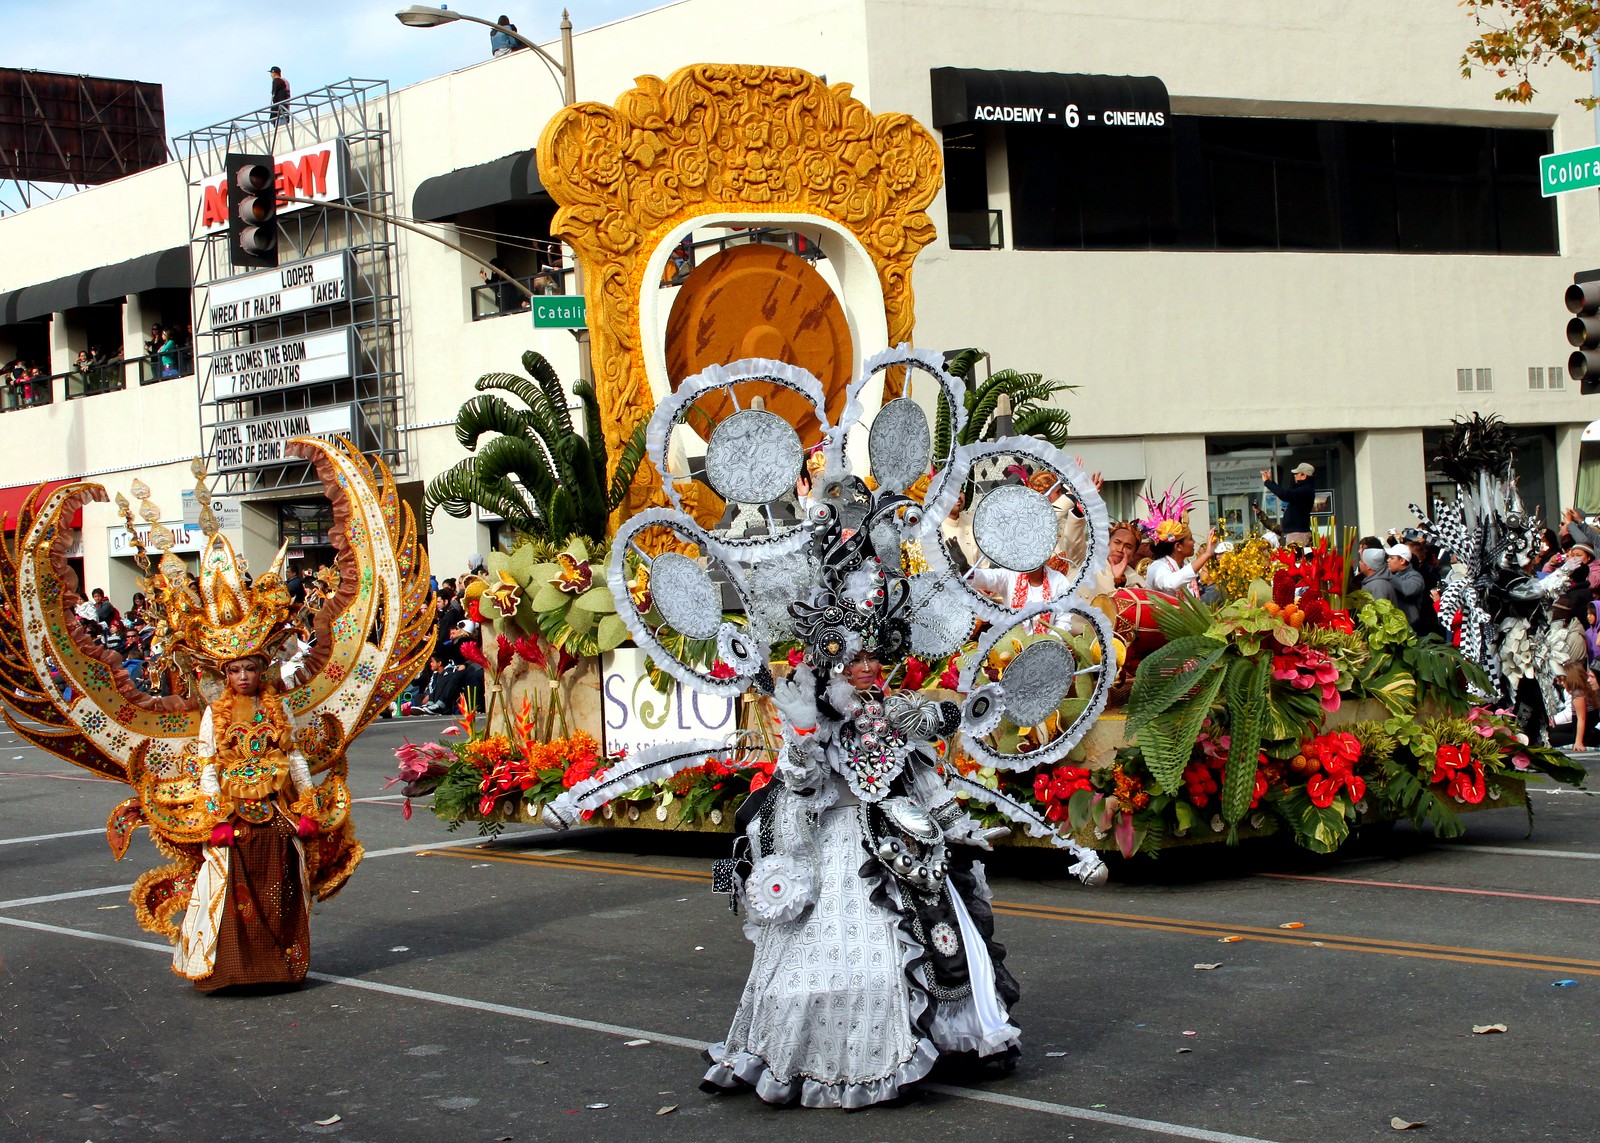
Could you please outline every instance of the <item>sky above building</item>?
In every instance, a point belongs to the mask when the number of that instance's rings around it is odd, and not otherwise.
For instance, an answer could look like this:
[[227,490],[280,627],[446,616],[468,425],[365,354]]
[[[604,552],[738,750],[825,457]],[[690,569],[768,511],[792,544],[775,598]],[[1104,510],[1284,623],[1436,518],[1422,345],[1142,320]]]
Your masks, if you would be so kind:
[[[344,78],[385,79],[395,88],[476,63],[490,55],[487,28],[460,22],[427,30],[404,27],[393,15],[410,0],[277,0],[264,4],[232,4],[179,0],[153,6],[128,4],[126,0],[0,0],[6,31],[0,39],[0,65],[161,83],[169,137],[216,123],[267,104],[270,90],[269,67],[280,65],[294,92],[303,93]],[[557,50],[562,3],[516,0],[470,0],[451,8],[491,20],[507,14],[522,34]],[[565,5],[579,31],[662,6],[668,0],[571,0]],[[582,75],[581,57],[574,69]]]

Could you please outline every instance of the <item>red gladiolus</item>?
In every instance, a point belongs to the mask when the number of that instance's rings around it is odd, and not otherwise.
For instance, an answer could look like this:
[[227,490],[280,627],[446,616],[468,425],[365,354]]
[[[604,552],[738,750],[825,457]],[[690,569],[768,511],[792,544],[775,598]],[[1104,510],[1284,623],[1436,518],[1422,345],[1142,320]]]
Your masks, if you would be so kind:
[[805,659],[804,651],[797,647],[789,650],[786,656],[786,661],[791,668],[797,667],[803,663]]
[[481,667],[487,668],[488,664],[480,644],[471,640],[464,640],[459,647],[460,653],[464,659]]
[[511,640],[504,635],[499,635],[497,643],[497,671],[503,671],[508,667],[515,656],[515,648]]
[[941,674],[937,685],[942,689],[953,690],[958,689],[959,676],[960,672],[955,657],[952,658],[946,668]]

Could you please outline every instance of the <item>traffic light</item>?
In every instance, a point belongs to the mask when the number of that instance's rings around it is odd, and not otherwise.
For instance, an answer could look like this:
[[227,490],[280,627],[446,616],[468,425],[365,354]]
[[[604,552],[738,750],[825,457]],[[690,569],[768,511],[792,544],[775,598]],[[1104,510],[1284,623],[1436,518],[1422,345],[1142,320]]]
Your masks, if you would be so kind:
[[1574,349],[1568,360],[1568,372],[1571,379],[1580,383],[1581,392],[1585,394],[1600,393],[1600,270],[1580,272],[1574,275],[1574,284],[1567,288],[1565,296],[1566,307],[1574,315],[1567,325],[1567,339]]
[[273,156],[229,153],[225,160],[227,205],[229,214],[228,237],[230,260],[234,267],[276,267],[278,263],[278,241],[276,171]]

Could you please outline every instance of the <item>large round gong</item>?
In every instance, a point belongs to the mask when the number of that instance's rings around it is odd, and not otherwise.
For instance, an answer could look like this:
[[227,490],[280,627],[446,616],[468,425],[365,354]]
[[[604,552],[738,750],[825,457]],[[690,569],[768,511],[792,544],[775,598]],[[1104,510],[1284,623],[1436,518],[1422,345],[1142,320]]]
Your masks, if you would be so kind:
[[[669,383],[675,392],[682,381],[711,365],[722,365],[748,358],[770,358],[799,366],[818,378],[824,388],[829,419],[837,421],[853,371],[853,343],[843,308],[825,279],[803,258],[783,246],[754,242],[733,246],[700,262],[676,293],[667,325],[665,352]],[[762,396],[766,408],[795,427],[807,448],[819,442],[822,429],[807,400],[788,389],[771,383],[751,382],[738,387],[739,407],[749,408],[753,396]],[[706,395],[694,404],[685,423],[703,437],[737,410],[726,392]]]

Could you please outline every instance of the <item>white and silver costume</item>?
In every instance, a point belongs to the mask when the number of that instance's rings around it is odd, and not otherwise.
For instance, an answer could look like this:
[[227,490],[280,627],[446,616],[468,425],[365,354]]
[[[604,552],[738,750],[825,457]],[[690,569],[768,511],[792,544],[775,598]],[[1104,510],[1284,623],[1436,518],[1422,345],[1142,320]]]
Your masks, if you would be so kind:
[[[646,441],[672,507],[641,512],[619,530],[608,575],[620,613],[653,661],[689,688],[730,696],[752,687],[773,697],[783,728],[774,781],[742,803],[733,860],[718,863],[717,886],[744,907],[754,963],[726,1039],[712,1048],[704,1086],[717,1091],[751,1086],[768,1102],[854,1108],[893,1098],[949,1052],[1009,1061],[1021,1036],[1009,1013],[1019,994],[996,943],[982,864],[971,857],[1005,829],[982,830],[957,797],[975,799],[1076,855],[1074,870],[1089,885],[1104,881],[1104,864],[1027,807],[939,765],[937,742],[955,743],[984,765],[1021,770],[1061,760],[1102,711],[1112,672],[1080,663],[1068,643],[1074,629],[1100,644],[1096,662],[1116,662],[1105,616],[1075,599],[1076,587],[1105,561],[1106,511],[1086,474],[1058,450],[1034,438],[1003,438],[932,456],[934,436],[922,407],[907,397],[883,405],[868,440],[874,489],[850,472],[845,452],[865,384],[896,366],[912,381],[931,376],[952,439],[965,418],[961,389],[938,354],[903,346],[875,357],[849,389],[839,424],[831,425],[816,378],[786,363],[755,359],[706,370],[657,406]],[[1047,605],[1012,609],[982,594],[950,565],[937,536],[961,489],[1002,457],[1048,472],[1081,505],[1089,525],[1071,589]],[[673,435],[697,400],[716,392],[740,408],[741,385],[778,384],[806,399],[823,428],[824,470],[805,506],[791,492],[806,458],[792,426],[761,407],[743,408],[717,425],[707,444],[705,480],[737,509],[726,528],[706,530],[685,514],[666,461]],[[1031,571],[1056,551],[1056,514],[1044,492],[1005,482],[985,528],[975,536],[986,562],[1017,572]],[[702,742],[644,751],[562,795],[544,811],[552,826],[572,825],[578,812],[742,745]],[[845,666],[863,652],[895,671],[909,653],[940,659],[962,648],[980,620],[989,625],[960,670],[960,702],[851,686]],[[1029,643],[993,681],[979,673],[985,658],[1007,636]],[[775,640],[799,644],[805,661],[786,678],[774,679],[768,664]],[[673,652],[690,641],[716,646],[717,670]],[[1048,722],[1053,730],[1021,748],[1016,730]],[[920,502],[903,491],[930,471],[933,478]]]

